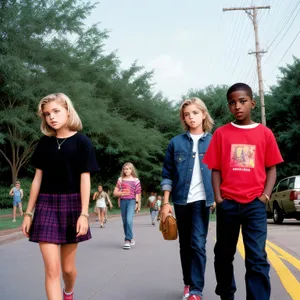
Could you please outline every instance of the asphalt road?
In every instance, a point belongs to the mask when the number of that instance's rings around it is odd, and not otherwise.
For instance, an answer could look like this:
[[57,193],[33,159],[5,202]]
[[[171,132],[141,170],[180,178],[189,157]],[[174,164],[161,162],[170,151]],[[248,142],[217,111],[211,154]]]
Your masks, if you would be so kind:
[[[98,300],[181,300],[183,287],[178,248],[178,241],[164,241],[157,226],[150,225],[150,215],[136,216],[134,228],[136,244],[131,250],[123,250],[123,231],[120,218],[110,219],[104,229],[99,228],[99,223],[91,223],[93,239],[80,244],[77,257],[78,276],[75,291],[75,300]],[[46,299],[44,288],[44,275],[43,264],[38,245],[23,239],[0,245],[0,300],[42,300]],[[269,224],[268,253],[272,261],[271,275],[272,291],[272,300],[300,300],[300,222],[289,221],[281,225]],[[215,282],[213,263],[213,248],[215,241],[215,223],[211,221],[207,244],[207,260],[206,283],[204,293],[204,300],[211,300],[220,299],[214,294]],[[243,248],[241,242],[235,257],[235,271],[238,290],[236,294],[236,300],[246,299],[245,294]]]

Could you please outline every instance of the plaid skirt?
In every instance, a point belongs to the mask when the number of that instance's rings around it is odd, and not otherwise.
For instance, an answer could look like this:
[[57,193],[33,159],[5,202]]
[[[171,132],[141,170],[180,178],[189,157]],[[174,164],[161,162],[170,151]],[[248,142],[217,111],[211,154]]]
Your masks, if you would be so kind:
[[34,215],[31,226],[29,236],[29,240],[33,242],[47,242],[57,244],[67,244],[76,243],[88,240],[91,238],[90,228],[85,236],[76,237],[76,224],[81,212],[81,197],[79,193],[75,193],[73,194],[39,194],[36,204]]

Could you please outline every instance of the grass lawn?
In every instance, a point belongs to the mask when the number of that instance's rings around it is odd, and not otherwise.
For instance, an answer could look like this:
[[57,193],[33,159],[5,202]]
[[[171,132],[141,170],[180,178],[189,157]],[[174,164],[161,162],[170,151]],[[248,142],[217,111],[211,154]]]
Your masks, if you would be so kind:
[[20,217],[20,216],[16,218],[16,222],[12,222],[12,218],[0,218],[0,230],[4,230],[16,228],[21,226],[23,219],[23,217]]
[[12,208],[8,208],[6,209],[0,209],[0,217],[2,215],[11,214],[12,216]]
[[210,221],[216,221],[216,213],[212,214],[210,214]]

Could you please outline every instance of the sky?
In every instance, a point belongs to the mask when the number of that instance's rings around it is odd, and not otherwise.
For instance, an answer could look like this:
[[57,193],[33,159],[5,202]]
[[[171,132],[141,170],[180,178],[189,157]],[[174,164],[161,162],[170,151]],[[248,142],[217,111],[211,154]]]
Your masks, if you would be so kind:
[[202,89],[210,85],[217,85],[222,84],[231,85],[237,82],[244,82],[250,85],[254,91],[258,93],[258,84],[255,55],[247,53],[255,50],[255,42],[253,25],[251,19],[244,10],[223,12],[223,8],[258,6],[270,5],[272,9],[263,9],[258,11],[258,33],[261,50],[268,51],[262,55],[262,70],[264,87],[266,92],[276,83],[280,75],[279,67],[293,63],[293,55],[300,58],[300,0],[213,0],[209,1],[193,0],[100,0],[96,8],[87,20],[87,25],[90,26],[95,23],[100,23],[98,28],[109,30],[109,37],[106,41],[104,48],[107,53],[116,51],[121,63],[121,68],[128,68],[135,60],[147,70],[154,70],[153,82],[154,86],[154,92],[161,91],[170,101],[177,101],[191,89]]

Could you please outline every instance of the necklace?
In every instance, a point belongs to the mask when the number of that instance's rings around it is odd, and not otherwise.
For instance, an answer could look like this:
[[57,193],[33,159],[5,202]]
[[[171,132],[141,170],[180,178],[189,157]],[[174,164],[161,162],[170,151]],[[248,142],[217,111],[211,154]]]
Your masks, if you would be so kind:
[[56,139],[58,147],[58,150],[60,150],[61,146],[66,140],[68,138],[64,138],[64,140],[60,143],[59,144],[57,137]]

